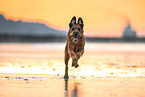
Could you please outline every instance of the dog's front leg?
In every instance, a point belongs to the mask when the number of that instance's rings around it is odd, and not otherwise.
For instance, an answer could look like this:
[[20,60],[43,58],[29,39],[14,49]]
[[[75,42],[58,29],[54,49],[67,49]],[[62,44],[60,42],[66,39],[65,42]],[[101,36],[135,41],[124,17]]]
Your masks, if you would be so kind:
[[72,61],[77,61],[77,56],[75,52],[71,52],[71,55]]
[[78,60],[83,54],[84,52],[84,50],[81,51],[76,53],[76,56]]
[[75,52],[71,52],[72,64],[73,67],[74,65],[76,69],[78,67],[78,63],[77,54]]
[[67,45],[66,44],[65,51],[65,73],[64,78],[69,78],[68,73],[68,62],[70,57],[68,53]]
[[75,68],[79,67],[78,62],[79,58],[83,55],[84,51],[83,49],[82,51],[75,53],[74,52],[74,57],[72,58],[73,62],[72,61],[72,66],[75,66]]

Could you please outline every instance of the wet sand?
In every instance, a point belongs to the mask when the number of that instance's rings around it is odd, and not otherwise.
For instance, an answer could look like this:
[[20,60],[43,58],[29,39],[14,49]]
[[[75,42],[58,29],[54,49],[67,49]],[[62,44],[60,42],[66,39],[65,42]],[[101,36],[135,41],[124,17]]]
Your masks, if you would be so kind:
[[70,61],[69,69],[69,73],[70,79],[67,80],[63,79],[64,69],[63,55],[64,49],[64,44],[0,44],[0,97],[145,97],[145,44],[110,44],[112,43],[104,44],[99,43],[97,44],[86,44],[85,53],[79,62],[80,67],[76,69],[72,67]]
[[68,79],[70,80],[65,80],[62,78],[58,76],[54,77],[55,76],[41,75],[33,75],[9,74],[1,74],[0,83],[0,96],[3,97],[144,97],[145,95],[145,78],[124,77],[87,77],[81,78],[83,77],[73,78]]

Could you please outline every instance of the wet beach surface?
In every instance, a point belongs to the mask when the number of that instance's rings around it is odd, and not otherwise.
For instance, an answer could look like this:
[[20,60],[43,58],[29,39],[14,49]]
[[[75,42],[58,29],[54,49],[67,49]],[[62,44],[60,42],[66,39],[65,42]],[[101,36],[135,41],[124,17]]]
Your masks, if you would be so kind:
[[32,75],[8,74],[1,74],[0,83],[0,93],[1,97],[143,97],[145,96],[144,91],[145,93],[145,78],[123,77],[85,77],[71,78],[67,80],[62,78],[63,77],[58,76],[40,75]]
[[0,97],[144,97],[145,95],[145,44],[141,43],[110,43],[87,43],[85,49],[85,53],[79,61],[79,68],[75,68],[71,67],[71,59],[69,65],[69,74],[70,78],[67,80],[63,79],[64,71],[64,50],[65,44],[60,43],[50,43],[48,44],[0,44]]

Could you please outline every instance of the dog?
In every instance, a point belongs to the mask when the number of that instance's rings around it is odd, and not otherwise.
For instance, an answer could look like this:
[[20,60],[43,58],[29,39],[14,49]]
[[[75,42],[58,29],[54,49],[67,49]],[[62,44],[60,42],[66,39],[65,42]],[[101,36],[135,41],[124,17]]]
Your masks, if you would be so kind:
[[72,66],[76,67],[75,68],[79,67],[78,62],[79,58],[83,55],[84,51],[85,41],[84,33],[83,35],[84,31],[83,28],[84,26],[82,18],[78,18],[77,24],[76,21],[76,17],[74,16],[70,22],[69,27],[69,29],[67,37],[67,41],[65,49],[65,73],[64,78],[69,78],[68,73],[68,62],[71,56],[72,60]]

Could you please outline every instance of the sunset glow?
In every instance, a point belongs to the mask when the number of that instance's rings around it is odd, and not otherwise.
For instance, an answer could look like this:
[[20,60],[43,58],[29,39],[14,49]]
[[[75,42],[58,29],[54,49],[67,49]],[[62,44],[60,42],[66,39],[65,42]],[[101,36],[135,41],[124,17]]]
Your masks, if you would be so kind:
[[140,36],[145,36],[145,10],[144,12],[145,6],[145,1],[143,0],[90,0],[72,0],[74,1],[66,0],[0,0],[0,13],[5,15],[8,19],[20,20],[21,19],[25,21],[36,21],[44,23],[56,29],[64,30],[68,30],[68,25],[70,21],[70,20],[74,15],[77,17],[82,17],[84,21],[85,25],[85,34],[88,36],[97,36],[102,37],[100,36],[109,37],[120,37],[122,34],[123,29],[126,25],[128,19],[129,20],[133,28],[137,31],[137,35]]

